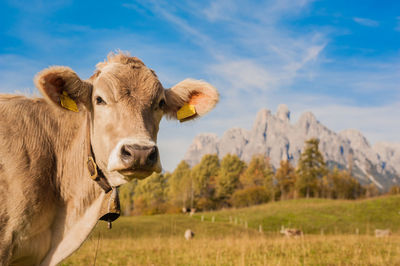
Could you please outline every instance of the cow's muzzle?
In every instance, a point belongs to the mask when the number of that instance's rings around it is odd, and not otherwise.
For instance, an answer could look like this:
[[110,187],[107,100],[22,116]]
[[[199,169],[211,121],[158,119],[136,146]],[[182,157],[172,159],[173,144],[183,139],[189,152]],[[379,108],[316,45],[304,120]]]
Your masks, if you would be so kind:
[[122,145],[120,152],[120,156],[121,160],[127,169],[131,169],[133,170],[138,169],[145,170],[147,169],[152,170],[158,161],[158,148],[155,146],[142,146],[135,144],[129,145]]
[[159,152],[157,147],[155,143],[151,141],[130,139],[125,139],[120,141],[112,152],[109,159],[108,167],[108,171],[116,171],[125,176],[129,178],[144,178],[150,175],[154,172],[161,172],[161,166],[159,158]]

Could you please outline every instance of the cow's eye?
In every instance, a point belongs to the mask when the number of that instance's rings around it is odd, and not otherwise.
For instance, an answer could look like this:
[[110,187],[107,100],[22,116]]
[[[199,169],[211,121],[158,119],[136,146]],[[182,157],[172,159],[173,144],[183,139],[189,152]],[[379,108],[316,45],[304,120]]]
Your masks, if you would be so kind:
[[165,107],[166,103],[164,99],[161,99],[159,103],[159,108],[162,109]]
[[97,96],[95,100],[97,105],[104,105],[107,103],[99,96]]

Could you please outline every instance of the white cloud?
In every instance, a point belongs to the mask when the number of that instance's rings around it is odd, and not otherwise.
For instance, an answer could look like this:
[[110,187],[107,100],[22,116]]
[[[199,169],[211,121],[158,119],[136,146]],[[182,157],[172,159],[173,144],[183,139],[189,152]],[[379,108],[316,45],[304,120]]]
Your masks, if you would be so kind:
[[366,18],[354,17],[353,20],[357,23],[364,26],[371,27],[377,27],[379,26],[379,22],[371,19]]
[[230,88],[249,90],[254,88],[264,90],[268,90],[276,88],[280,78],[264,68],[264,67],[250,60],[240,60],[236,61],[225,61],[215,65],[211,65],[210,69],[214,74],[218,76],[228,83]]
[[0,93],[5,93],[22,92],[26,94],[30,94],[35,91],[33,81],[34,76],[41,70],[41,66],[40,62],[17,55],[11,54],[2,54],[0,57]]
[[[247,2],[236,0],[208,1],[188,1],[184,3],[144,1],[122,5],[144,15],[163,20],[173,32],[178,32],[179,41],[161,42],[162,38],[148,34],[139,34],[132,29],[125,28],[111,29],[96,29],[79,25],[51,25],[31,31],[29,17],[10,31],[30,47],[35,47],[42,52],[40,62],[30,59],[9,57],[0,59],[0,77],[2,81],[0,90],[23,89],[32,85],[32,78],[37,71],[50,64],[68,64],[83,77],[88,77],[92,72],[96,63],[104,58],[111,49],[129,50],[157,72],[160,79],[168,87],[188,76],[205,79],[217,87],[221,93],[221,102],[213,112],[196,122],[182,125],[175,122],[163,122],[160,129],[159,142],[164,167],[172,171],[183,156],[195,135],[202,132],[214,132],[220,135],[227,129],[235,126],[250,129],[258,109],[265,108],[275,110],[279,103],[287,104],[295,117],[305,110],[312,110],[320,121],[335,130],[356,127],[365,133],[372,142],[379,140],[399,140],[396,119],[399,115],[399,100],[400,68],[396,60],[372,60],[390,62],[383,66],[374,65],[368,66],[367,62],[348,57],[339,59],[329,57],[330,39],[334,37],[331,31],[314,25],[310,28],[306,25],[293,29],[288,21],[308,14],[313,1],[303,0],[274,0]],[[367,93],[371,95],[378,92],[382,93],[386,101],[378,106],[358,107]],[[354,22],[371,27],[379,27],[379,22],[363,18],[354,18]],[[65,38],[64,32],[75,32],[74,37]],[[336,68],[332,70],[326,67],[327,62]],[[20,62],[8,67],[7,62]]]
[[222,20],[229,19],[231,15],[237,11],[236,4],[232,3],[235,1],[229,0],[224,0],[220,1],[212,1],[209,6],[203,9],[202,8],[202,12],[206,17],[209,21],[213,22],[218,20]]
[[397,24],[395,28],[396,31],[400,31],[400,16],[398,16],[397,18],[396,16]]
[[400,130],[400,123],[397,122],[400,116],[400,102],[396,102],[391,104],[380,106],[361,107],[336,104],[329,104],[317,107],[313,109],[318,119],[332,129],[339,131],[350,128],[354,128],[360,130],[367,138],[371,143],[375,143],[379,141],[387,141],[400,142],[399,134]]

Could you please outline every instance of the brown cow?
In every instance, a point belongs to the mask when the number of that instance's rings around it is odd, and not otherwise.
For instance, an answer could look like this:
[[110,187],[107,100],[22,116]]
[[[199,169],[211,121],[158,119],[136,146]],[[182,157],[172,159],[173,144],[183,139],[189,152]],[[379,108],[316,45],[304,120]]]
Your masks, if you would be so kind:
[[296,237],[303,236],[303,232],[301,230],[293,228],[284,228],[284,226],[282,226],[280,232],[282,234],[286,236],[287,237]]
[[98,64],[95,74],[89,80],[81,80],[71,68],[54,66],[44,70],[35,77],[35,84],[46,99],[35,99],[11,95],[0,95],[0,265],[16,264],[29,265],[55,265],[75,251],[87,237],[103,213],[103,207],[117,200],[117,187],[135,178],[144,178],[162,169],[156,144],[160,120],[164,115],[175,119],[179,110],[178,118],[183,121],[190,120],[209,112],[218,101],[218,94],[215,88],[203,81],[185,80],[169,89],[164,89],[154,72],[143,64],[139,59],[121,53],[110,55],[106,61]]

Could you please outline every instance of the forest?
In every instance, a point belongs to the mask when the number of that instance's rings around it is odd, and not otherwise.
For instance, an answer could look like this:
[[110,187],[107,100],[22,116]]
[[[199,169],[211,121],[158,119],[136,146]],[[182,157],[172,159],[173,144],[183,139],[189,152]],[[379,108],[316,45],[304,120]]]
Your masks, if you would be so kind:
[[[274,170],[269,162],[269,158],[261,155],[255,155],[248,164],[240,160],[238,156],[228,154],[220,160],[215,154],[204,155],[200,163],[191,168],[185,161],[181,161],[172,173],[168,172],[159,174],[155,173],[146,179],[133,181],[121,187],[120,192],[122,211],[124,215],[148,215],[166,213],[176,213],[186,210],[207,211],[233,207],[237,208],[261,204],[268,202],[301,198],[359,199],[379,196],[382,192],[372,183],[362,185],[353,175],[351,164],[346,169],[328,168],[318,147],[319,139],[313,138],[306,141],[302,154],[296,168],[287,160],[282,160],[278,169]],[[400,193],[400,187],[395,186],[390,189],[389,194],[396,194]]]

